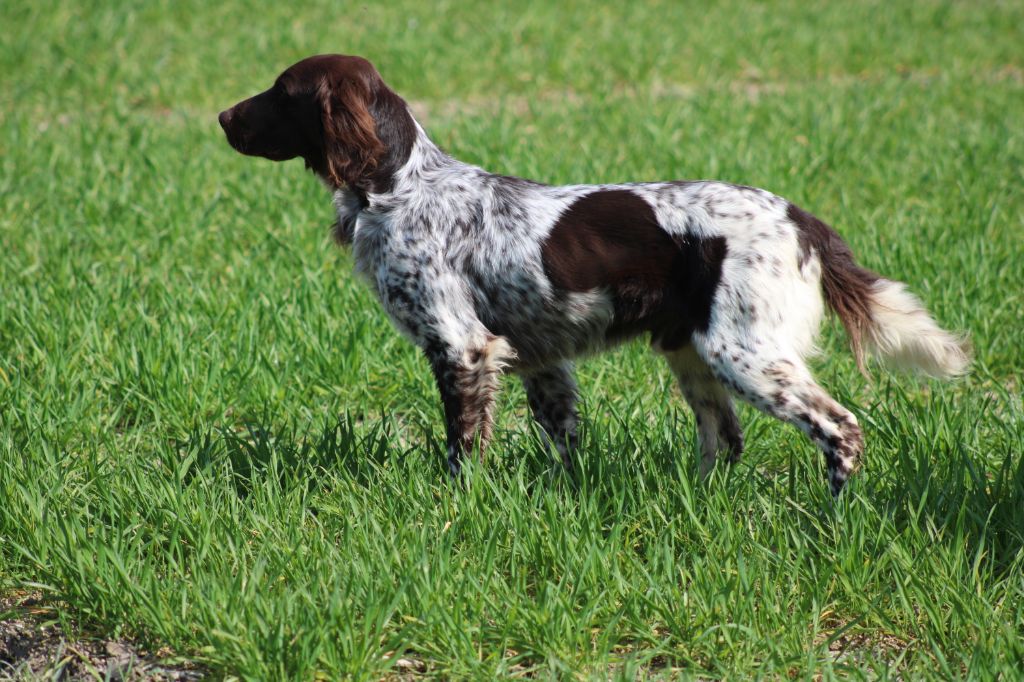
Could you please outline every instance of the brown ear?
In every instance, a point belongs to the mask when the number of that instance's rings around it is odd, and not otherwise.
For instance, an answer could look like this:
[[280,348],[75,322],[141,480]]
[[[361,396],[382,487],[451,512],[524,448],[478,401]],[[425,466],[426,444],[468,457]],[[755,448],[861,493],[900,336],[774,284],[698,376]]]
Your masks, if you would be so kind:
[[370,88],[362,79],[355,77],[333,82],[327,77],[321,82],[318,94],[321,104],[326,168],[329,181],[336,186],[347,185],[356,186],[359,180],[374,170],[385,147],[376,135],[375,124],[369,108],[372,95]]

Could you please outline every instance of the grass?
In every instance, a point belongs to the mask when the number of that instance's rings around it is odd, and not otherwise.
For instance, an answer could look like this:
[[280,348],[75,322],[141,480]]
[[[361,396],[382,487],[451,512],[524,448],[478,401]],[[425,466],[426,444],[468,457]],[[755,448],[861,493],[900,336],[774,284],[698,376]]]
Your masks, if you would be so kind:
[[[1017,678],[1024,655],[1024,411],[1021,399],[1024,259],[1023,4],[1000,2],[719,3],[426,3],[281,5],[184,2],[8,2],[0,12],[0,432],[0,591],[41,590],[57,620],[99,635],[128,636],[202,664],[214,678],[549,677]],[[441,411],[425,361],[392,330],[365,286],[353,278],[350,255],[328,244],[329,197],[299,163],[269,164],[229,150],[215,122],[216,111],[264,87],[289,63],[322,50],[369,56],[451,153],[494,170],[558,183],[710,177],[771,188],[835,224],[866,266],[908,282],[947,327],[969,331],[977,357],[970,378],[945,386],[876,370],[870,382],[859,375],[835,325],[825,328],[818,377],[866,428],[866,465],[837,504],[827,494],[819,454],[795,431],[746,408],[747,457],[706,484],[697,482],[693,422],[664,369],[639,342],[580,364],[584,419],[579,485],[573,485],[540,447],[517,382],[506,380],[495,443],[486,465],[471,467],[465,487],[448,485],[443,473]]]

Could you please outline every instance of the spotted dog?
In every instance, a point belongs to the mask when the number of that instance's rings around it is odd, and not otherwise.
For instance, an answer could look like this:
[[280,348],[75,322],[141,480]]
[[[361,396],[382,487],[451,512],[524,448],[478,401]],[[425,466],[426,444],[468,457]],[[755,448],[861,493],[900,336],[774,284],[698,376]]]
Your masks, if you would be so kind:
[[336,239],[352,245],[356,265],[399,330],[423,350],[436,378],[446,417],[449,470],[457,476],[463,457],[477,447],[482,454],[492,430],[492,411],[502,372],[520,375],[534,416],[568,467],[577,441],[577,391],[572,359],[646,333],[654,350],[665,357],[697,419],[702,475],[711,471],[719,455],[736,462],[743,451],[743,434],[731,400],[734,395],[805,433],[824,453],[832,493],[837,495],[856,466],[864,444],[856,417],[816,383],[805,363],[827,304],[843,322],[859,365],[866,349],[889,361],[939,378],[963,374],[969,361],[961,339],[941,329],[904,285],[861,268],[836,232],[808,212],[764,190],[714,181],[555,186],[494,174],[452,158],[432,142],[399,96],[387,87],[371,63],[355,56],[323,55],[307,58],[284,71],[269,89],[222,112],[218,118],[230,144],[241,153],[280,161],[298,157],[332,189],[337,214]]

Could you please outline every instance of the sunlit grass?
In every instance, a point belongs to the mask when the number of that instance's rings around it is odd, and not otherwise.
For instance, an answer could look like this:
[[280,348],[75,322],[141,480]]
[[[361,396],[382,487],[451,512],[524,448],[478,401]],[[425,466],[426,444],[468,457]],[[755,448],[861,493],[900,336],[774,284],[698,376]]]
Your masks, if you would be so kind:
[[[1019,49],[1024,8],[1014,3],[750,3],[737,0],[706,8],[703,3],[525,3],[515,9],[485,3],[265,6],[255,3],[7,3],[0,12],[0,346],[0,589],[41,589],[56,613],[102,632],[126,634],[200,662],[216,677],[374,679],[394,674],[399,657],[416,663],[401,673],[441,677],[811,676],[914,677],[1015,676],[1024,653],[1024,409],[1021,398],[1024,256],[1024,81]],[[693,423],[664,369],[640,342],[580,364],[584,419],[579,481],[573,483],[541,449],[517,382],[507,380],[491,457],[456,487],[444,478],[441,406],[425,361],[395,333],[326,231],[333,218],[325,190],[297,163],[272,165],[230,151],[215,122],[217,110],[265,87],[285,65],[318,50],[365,54],[415,107],[436,139],[456,156],[498,171],[559,183],[709,177],[767,187],[834,223],[866,266],[908,282],[945,326],[969,331],[977,358],[971,376],[948,386],[875,371],[871,381],[858,374],[839,331],[829,325],[815,366],[823,384],[856,414],[868,439],[865,466],[837,504],[828,496],[819,455],[796,431],[744,408],[748,448],[744,462],[702,484],[696,480]]]

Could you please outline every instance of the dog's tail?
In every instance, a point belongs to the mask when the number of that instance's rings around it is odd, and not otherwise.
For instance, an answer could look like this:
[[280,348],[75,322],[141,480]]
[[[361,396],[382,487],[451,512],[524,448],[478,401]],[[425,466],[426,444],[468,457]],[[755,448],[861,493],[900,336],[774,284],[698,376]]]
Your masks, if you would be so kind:
[[796,224],[802,253],[816,252],[821,264],[821,283],[826,305],[837,314],[847,331],[858,366],[863,370],[865,348],[891,366],[902,369],[911,369],[936,378],[949,378],[964,374],[971,360],[964,337],[943,330],[930,316],[918,298],[908,291],[903,283],[886,279],[856,264],[848,246],[830,226],[790,203],[787,215]]

